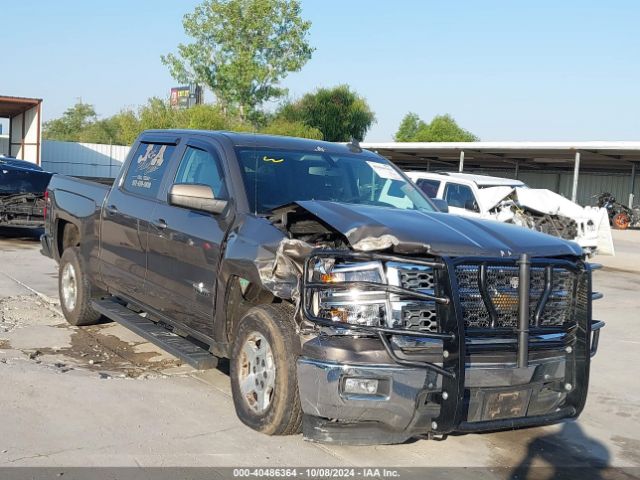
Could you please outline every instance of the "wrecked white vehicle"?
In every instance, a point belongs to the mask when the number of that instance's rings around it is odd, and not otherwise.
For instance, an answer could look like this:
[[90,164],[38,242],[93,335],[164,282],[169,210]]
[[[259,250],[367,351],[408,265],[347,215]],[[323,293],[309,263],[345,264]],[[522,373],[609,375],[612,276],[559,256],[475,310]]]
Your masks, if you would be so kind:
[[90,325],[105,317],[115,320],[199,369],[215,367],[218,356],[229,359],[234,404],[239,419],[252,428],[273,436],[302,432],[314,441],[369,444],[402,442],[414,436],[503,429],[547,424],[580,415],[586,400],[590,363],[603,323],[591,320],[591,268],[577,244],[510,225],[444,214],[394,166],[380,156],[355,147],[309,140],[233,133],[173,130],[144,132],[136,142],[112,187],[55,174],[50,184],[43,252],[58,261],[61,309],[73,325]]
[[596,254],[614,255],[612,236],[606,210],[591,206],[583,207],[550,190],[529,188],[522,181],[496,177],[452,172],[434,173],[413,171],[406,174],[431,198],[442,199],[447,202],[451,213],[471,217],[489,219],[509,223],[577,242],[588,255]]

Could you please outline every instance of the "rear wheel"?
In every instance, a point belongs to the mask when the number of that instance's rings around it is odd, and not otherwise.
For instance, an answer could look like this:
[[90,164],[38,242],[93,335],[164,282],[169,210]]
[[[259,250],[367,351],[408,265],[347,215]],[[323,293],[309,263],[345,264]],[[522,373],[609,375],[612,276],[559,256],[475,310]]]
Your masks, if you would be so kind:
[[624,230],[628,228],[630,224],[630,218],[628,214],[624,212],[621,212],[616,214],[613,218],[613,222],[612,222],[615,229],[617,229]]
[[101,317],[91,306],[91,301],[97,293],[87,277],[84,261],[80,255],[78,247],[72,247],[64,250],[60,260],[58,281],[60,304],[65,317],[69,324],[77,326],[92,325],[98,323]]
[[248,426],[258,431],[271,435],[285,435],[298,433],[301,427],[302,415],[297,383],[296,360],[300,353],[300,341],[296,333],[293,308],[286,304],[273,304],[253,308],[241,319],[234,337],[230,370],[231,384],[235,409],[240,420]]

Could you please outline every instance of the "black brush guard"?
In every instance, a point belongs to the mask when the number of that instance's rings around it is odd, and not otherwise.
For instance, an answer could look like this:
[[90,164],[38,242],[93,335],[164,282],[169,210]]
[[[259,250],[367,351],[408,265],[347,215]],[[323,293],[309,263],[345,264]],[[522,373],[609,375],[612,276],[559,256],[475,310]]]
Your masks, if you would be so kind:
[[[486,266],[504,266],[510,262],[501,259],[477,257],[435,260],[424,260],[396,255],[338,250],[314,250],[304,263],[301,293],[301,306],[305,318],[320,326],[350,330],[378,336],[391,360],[402,366],[424,368],[442,375],[442,391],[447,392],[452,401],[442,402],[440,414],[433,423],[431,430],[436,433],[495,429],[499,422],[514,422],[516,419],[486,422],[464,422],[463,409],[465,390],[465,362],[467,351],[465,327],[455,271],[456,266],[466,264],[479,265],[478,284],[483,301],[492,319],[492,328],[483,329],[482,336],[488,338],[504,334],[506,330],[495,328],[496,311],[487,291]],[[592,293],[590,264],[560,259],[532,258],[523,253],[518,259],[518,314],[516,368],[526,368],[529,364],[530,336],[551,333],[566,333],[569,340],[552,348],[571,346],[571,353],[567,355],[567,367],[566,378],[574,379],[573,389],[568,393],[565,407],[553,414],[517,419],[524,425],[543,425],[556,421],[556,417],[574,417],[579,415],[585,404],[588,384],[590,360],[596,353],[600,330],[605,322],[591,320],[591,303]],[[313,291],[347,289],[351,288],[381,291],[417,300],[433,301],[437,306],[440,332],[426,332],[398,328],[340,323],[312,314],[311,301]],[[401,287],[373,282],[337,282],[329,284],[309,281],[312,265],[322,258],[338,260],[397,262],[432,267],[435,275],[436,294],[432,295]],[[583,291],[582,303],[577,296],[573,299],[574,325],[570,327],[539,327],[540,315],[549,299],[552,282],[551,272],[554,267],[562,267],[577,274],[576,290],[580,287]],[[409,360],[399,357],[394,351],[390,336],[418,337],[442,340],[443,344],[442,366],[430,362]],[[545,268],[545,288],[534,310],[534,322],[531,331],[529,313],[531,265]]]

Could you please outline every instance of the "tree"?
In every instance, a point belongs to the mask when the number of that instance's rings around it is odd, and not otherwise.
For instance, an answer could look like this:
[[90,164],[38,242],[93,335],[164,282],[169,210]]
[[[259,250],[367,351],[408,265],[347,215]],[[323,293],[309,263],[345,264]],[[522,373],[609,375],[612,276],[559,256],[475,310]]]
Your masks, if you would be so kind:
[[183,26],[187,35],[193,38],[192,43],[178,45],[178,53],[160,56],[162,61],[168,67],[171,74],[178,82],[205,85],[212,90],[223,109],[237,106],[242,120],[250,117],[257,108],[266,101],[282,97],[287,92],[277,85],[290,72],[299,71],[311,57],[313,50],[306,41],[310,23],[301,19],[301,8],[298,0],[204,0],[193,12],[184,16]]
[[394,138],[398,142],[407,142],[414,141],[418,131],[422,128],[426,127],[425,122],[421,120],[417,114],[410,112],[403,119]]
[[324,140],[335,142],[344,142],[353,139],[362,140],[370,127],[375,121],[375,116],[364,98],[360,96],[347,85],[340,85],[333,88],[321,88],[312,93],[306,94],[298,101],[284,105],[278,113],[276,117],[292,122],[301,122],[322,132]]
[[123,145],[131,145],[141,131],[140,121],[133,110],[129,109],[124,109],[112,117],[111,118],[117,126],[116,128],[117,134],[113,141],[114,144]]
[[72,107],[67,109],[60,118],[54,119],[44,123],[43,128],[43,138],[47,139],[65,141],[79,141],[80,132],[96,121],[97,117],[93,105],[87,104],[80,100]]
[[188,113],[188,123],[187,128],[203,130],[223,130],[228,128],[228,120],[220,108],[210,105],[197,105],[185,111]]
[[275,119],[262,129],[261,128],[260,133],[305,138],[320,140],[324,139],[321,131],[316,128],[309,126],[302,122],[294,121],[289,121],[282,119]]
[[178,116],[182,112],[171,107],[168,102],[157,97],[154,97],[149,99],[146,105],[142,106],[139,110],[138,115],[140,126],[140,130],[153,129],[170,129],[179,127],[178,120]]
[[172,108],[166,100],[155,97],[150,99],[136,110],[125,109],[114,115],[98,120],[93,106],[89,104],[77,104],[66,111],[60,118],[52,120],[46,124],[49,139],[93,143],[123,145],[130,145],[143,130],[152,129],[172,129],[225,130],[251,132],[259,131],[263,133],[317,139],[322,139],[323,135],[321,131],[302,122],[286,120],[264,112],[261,125],[257,126],[240,118],[236,109],[224,111],[219,105],[199,105],[183,110]]
[[97,121],[88,125],[80,131],[78,132],[77,141],[88,143],[111,144],[116,144],[120,143],[116,140],[118,136],[118,126],[113,117],[106,119]]
[[178,123],[180,128],[184,128],[204,130],[222,130],[245,131],[251,131],[255,130],[252,124],[243,121],[236,115],[234,115],[229,112],[225,113],[218,105],[197,105],[187,110],[182,111]]
[[480,140],[477,136],[459,126],[453,118],[448,114],[435,116],[429,124],[427,124],[419,118],[417,114],[413,113],[409,113],[403,119],[395,136],[396,141],[405,142],[468,142]]

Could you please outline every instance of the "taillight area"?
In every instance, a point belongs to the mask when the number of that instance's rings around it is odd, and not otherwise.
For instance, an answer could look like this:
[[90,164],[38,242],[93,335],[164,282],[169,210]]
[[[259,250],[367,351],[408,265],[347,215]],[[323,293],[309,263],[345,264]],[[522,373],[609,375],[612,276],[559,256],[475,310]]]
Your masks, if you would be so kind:
[[50,202],[49,195],[49,191],[47,190],[45,190],[44,195],[44,200],[43,215],[45,223],[47,219],[48,207]]

